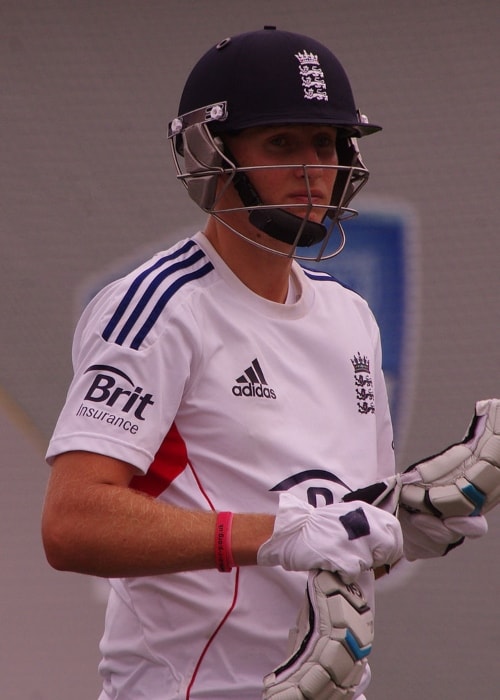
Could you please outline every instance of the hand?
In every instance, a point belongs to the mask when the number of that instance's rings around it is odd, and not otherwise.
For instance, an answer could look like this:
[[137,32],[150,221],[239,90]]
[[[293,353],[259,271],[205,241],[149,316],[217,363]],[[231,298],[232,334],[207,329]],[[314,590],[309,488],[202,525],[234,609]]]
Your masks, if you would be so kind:
[[339,573],[346,583],[357,580],[361,572],[380,566],[393,564],[401,558],[403,542],[401,528],[397,518],[383,510],[362,502],[340,503],[315,508],[289,493],[282,493],[280,499],[273,534],[259,549],[257,559],[258,565],[273,566],[280,565],[287,570],[306,571],[321,569]]
[[476,402],[474,417],[463,441],[449,447],[439,454],[421,461],[410,467],[401,476],[402,485],[399,502],[412,512],[416,511],[436,515],[440,518],[484,514],[500,502],[500,400],[492,399]]
[[383,507],[394,513],[400,505],[411,512],[427,513],[441,518],[485,514],[500,502],[500,399],[477,401],[473,419],[463,440],[447,448],[438,454],[415,463],[403,472],[344,496],[344,502],[360,500]]
[[500,399],[477,401],[473,419],[463,440],[447,448],[439,454],[420,461],[394,477],[348,494],[343,501],[350,502],[359,499],[398,513],[404,536],[404,553],[408,560],[441,556],[462,543],[465,538],[476,538],[485,534],[488,528],[484,515],[500,502]]

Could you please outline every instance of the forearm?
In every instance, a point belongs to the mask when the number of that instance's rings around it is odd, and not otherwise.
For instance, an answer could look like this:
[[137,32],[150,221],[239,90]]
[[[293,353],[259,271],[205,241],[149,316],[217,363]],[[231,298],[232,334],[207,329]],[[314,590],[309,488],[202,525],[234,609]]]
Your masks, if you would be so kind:
[[[77,518],[74,512],[59,529],[59,536],[45,542],[49,561],[55,568],[106,577],[122,577],[160,574],[191,570],[215,568],[214,548],[216,513],[210,512],[185,511],[133,492],[128,493],[118,487],[108,486],[104,494],[102,487],[94,489],[91,506]],[[265,515],[235,514],[232,528],[232,553],[236,565],[255,565],[257,549],[271,533],[274,518]]]
[[[60,470],[53,472],[46,499],[42,524],[43,539],[48,561],[54,568],[105,577],[122,577],[160,574],[191,570],[216,568],[214,545],[217,513],[210,511],[187,511],[166,504],[120,484],[112,483],[82,483],[79,477],[83,465],[78,464],[73,484],[67,467],[63,478]],[[235,565],[250,565],[256,563],[256,554],[259,547],[272,533],[274,517],[269,515],[247,514],[234,514],[231,543]]]

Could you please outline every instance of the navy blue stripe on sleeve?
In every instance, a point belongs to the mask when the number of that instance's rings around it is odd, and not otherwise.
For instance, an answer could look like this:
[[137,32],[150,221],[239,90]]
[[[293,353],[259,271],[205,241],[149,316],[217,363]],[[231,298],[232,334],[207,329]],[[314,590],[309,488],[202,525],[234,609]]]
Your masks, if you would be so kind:
[[203,267],[176,279],[165,291],[161,296],[141,328],[134,338],[131,344],[131,349],[138,349],[144,340],[168,302],[179,289],[192,280],[198,279],[204,276],[213,269],[212,263],[207,262]]
[[[138,349],[155,323],[168,302],[177,291],[190,281],[201,278],[214,268],[211,262],[202,263],[206,258],[205,253],[191,240],[172,253],[163,257],[137,275],[122,298],[103,332],[103,338],[119,345],[128,345],[134,349]],[[126,340],[133,334],[132,340]]]

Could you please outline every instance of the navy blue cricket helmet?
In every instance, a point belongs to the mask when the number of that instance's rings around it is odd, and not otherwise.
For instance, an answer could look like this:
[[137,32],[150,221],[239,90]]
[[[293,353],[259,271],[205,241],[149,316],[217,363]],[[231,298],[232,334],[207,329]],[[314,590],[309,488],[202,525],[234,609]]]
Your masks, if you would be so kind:
[[[341,244],[334,254],[340,252],[346,240],[340,221],[356,214],[349,206],[350,201],[368,179],[369,173],[361,160],[356,138],[379,131],[381,127],[370,123],[356,108],[349,80],[340,62],[327,47],[310,37],[269,27],[259,30],[225,38],[206,52],[195,65],[188,77],[180,101],[178,115],[169,123],[169,134],[178,177],[184,182],[192,199],[204,210],[216,216],[217,181],[221,174],[230,175],[253,224],[273,237],[299,247],[306,247],[324,241],[321,254],[314,253],[314,259],[333,256],[324,254],[327,236],[336,226],[340,230]],[[338,171],[330,208],[321,224],[293,214],[278,207],[271,209],[263,205],[251,184],[249,175],[234,160],[224,145],[224,135],[257,126],[301,123],[330,125],[337,128],[337,148],[339,164]],[[307,257],[298,252],[293,257]]]

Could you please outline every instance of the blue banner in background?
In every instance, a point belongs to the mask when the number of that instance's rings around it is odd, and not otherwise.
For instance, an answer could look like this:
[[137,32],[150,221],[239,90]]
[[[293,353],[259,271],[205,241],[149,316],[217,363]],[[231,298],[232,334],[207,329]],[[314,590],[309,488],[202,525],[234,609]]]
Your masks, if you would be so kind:
[[[416,361],[416,342],[418,335],[418,322],[416,317],[417,295],[414,215],[408,208],[388,205],[360,210],[360,215],[345,222],[346,246],[338,256],[321,262],[300,261],[304,267],[325,270],[342,283],[359,293],[369,304],[380,326],[383,354],[383,367],[388,390],[396,440],[400,447],[404,437],[406,421],[410,408]],[[328,243],[328,250],[334,251],[340,241],[334,232]]]

